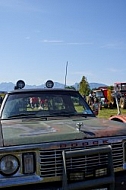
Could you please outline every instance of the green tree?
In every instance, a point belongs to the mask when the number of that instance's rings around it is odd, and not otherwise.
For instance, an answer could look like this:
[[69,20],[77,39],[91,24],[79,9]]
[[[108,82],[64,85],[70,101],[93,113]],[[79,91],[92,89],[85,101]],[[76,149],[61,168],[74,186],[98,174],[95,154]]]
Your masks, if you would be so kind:
[[71,89],[76,90],[74,86],[66,86],[65,89]]
[[89,95],[90,89],[89,83],[88,83],[86,78],[87,77],[83,76],[81,82],[79,84],[79,93],[83,96],[85,96]]
[[114,86],[109,86],[108,89],[113,90],[114,90]]

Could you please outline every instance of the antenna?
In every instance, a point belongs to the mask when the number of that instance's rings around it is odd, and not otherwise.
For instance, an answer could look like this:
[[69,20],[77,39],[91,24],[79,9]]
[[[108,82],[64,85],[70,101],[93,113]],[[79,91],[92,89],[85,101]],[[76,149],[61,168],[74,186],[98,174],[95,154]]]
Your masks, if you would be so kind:
[[66,88],[66,84],[67,74],[68,62],[67,60],[66,66],[65,77],[65,86]]

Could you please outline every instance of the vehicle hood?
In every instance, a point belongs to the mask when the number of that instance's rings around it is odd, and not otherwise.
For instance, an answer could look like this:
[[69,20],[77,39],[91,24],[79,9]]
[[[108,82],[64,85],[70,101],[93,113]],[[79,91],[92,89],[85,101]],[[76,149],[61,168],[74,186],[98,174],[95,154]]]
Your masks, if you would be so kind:
[[104,119],[92,118],[86,118],[80,117],[82,118],[60,119],[61,120],[56,119],[52,119],[45,121],[43,121],[35,119],[7,120],[1,121],[0,147],[1,146],[6,146],[32,144],[36,143],[49,142],[54,142],[68,140],[74,140],[79,139],[92,138],[121,135],[126,135],[126,124],[109,120]]

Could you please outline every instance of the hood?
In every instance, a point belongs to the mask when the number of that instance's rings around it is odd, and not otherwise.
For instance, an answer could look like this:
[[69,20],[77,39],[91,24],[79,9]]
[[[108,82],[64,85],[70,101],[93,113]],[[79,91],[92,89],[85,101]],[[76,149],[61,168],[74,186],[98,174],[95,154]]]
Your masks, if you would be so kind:
[[1,125],[0,144],[2,146],[23,145],[28,144],[32,144],[46,142],[55,142],[59,141],[72,140],[90,138],[104,137],[122,135],[126,135],[126,124],[118,122],[108,120],[104,119],[92,118],[81,118],[83,117],[75,119],[69,119],[63,120],[65,119],[57,120],[51,119],[47,121],[43,121],[35,119],[9,120],[5,121],[1,121]]

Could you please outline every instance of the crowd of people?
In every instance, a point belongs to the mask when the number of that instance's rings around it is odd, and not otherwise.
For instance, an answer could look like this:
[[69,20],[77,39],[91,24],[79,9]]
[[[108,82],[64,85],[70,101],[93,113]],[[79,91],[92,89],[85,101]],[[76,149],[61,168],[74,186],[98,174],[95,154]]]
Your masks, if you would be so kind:
[[31,97],[30,100],[30,106],[31,108],[35,108],[36,107],[40,109],[44,109],[45,104],[46,106],[47,101],[48,100],[37,97]]

